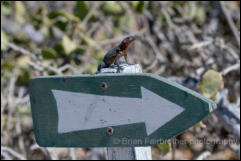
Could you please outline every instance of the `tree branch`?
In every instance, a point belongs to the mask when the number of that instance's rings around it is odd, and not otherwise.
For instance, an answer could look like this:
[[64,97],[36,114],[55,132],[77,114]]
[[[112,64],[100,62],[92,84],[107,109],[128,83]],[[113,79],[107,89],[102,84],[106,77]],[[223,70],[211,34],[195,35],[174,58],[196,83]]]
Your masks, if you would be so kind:
[[227,9],[225,5],[225,2],[224,1],[220,1],[220,3],[221,7],[226,19],[227,19],[228,24],[230,28],[231,29],[234,36],[238,44],[238,45],[240,49],[240,35],[233,21],[229,11]]

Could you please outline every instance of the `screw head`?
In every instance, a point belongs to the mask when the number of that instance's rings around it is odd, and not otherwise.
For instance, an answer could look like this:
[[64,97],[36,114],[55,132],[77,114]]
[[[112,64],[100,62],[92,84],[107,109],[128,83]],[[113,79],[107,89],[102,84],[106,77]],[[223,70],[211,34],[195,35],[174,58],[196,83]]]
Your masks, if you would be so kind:
[[101,89],[104,90],[108,88],[107,83],[106,82],[102,82],[100,85]]
[[108,127],[107,130],[107,134],[112,135],[114,134],[114,129],[112,127]]

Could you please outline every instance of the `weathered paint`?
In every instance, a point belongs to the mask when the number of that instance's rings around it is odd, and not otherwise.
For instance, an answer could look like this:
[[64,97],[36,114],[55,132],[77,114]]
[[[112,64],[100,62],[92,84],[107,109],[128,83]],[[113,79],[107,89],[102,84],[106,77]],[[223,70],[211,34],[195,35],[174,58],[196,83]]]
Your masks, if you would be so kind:
[[[30,85],[30,94],[32,113],[34,123],[34,127],[36,139],[39,145],[53,147],[107,147],[146,146],[155,145],[160,142],[157,141],[169,139],[181,133],[194,125],[203,119],[212,111],[216,108],[216,104],[212,101],[204,97],[199,94],[180,85],[158,76],[151,74],[103,74],[99,75],[60,76],[41,77],[31,80]],[[147,134],[145,122],[113,126],[112,127],[114,131],[113,135],[109,135],[106,128],[100,128],[85,130],[75,131],[64,133],[58,133],[58,120],[59,120],[57,104],[52,90],[57,90],[103,96],[107,96],[123,98],[142,98],[141,86],[151,91],[160,97],[179,106],[185,110],[169,121],[149,135]],[[108,87],[107,89],[99,88],[102,82],[107,83]],[[155,117],[151,116],[156,124],[160,123]],[[147,105],[146,109],[151,109],[151,107]],[[139,109],[136,113],[142,113]],[[123,139],[127,139],[128,141],[123,141]],[[84,102],[79,106],[83,106]]]
[[137,123],[145,123],[147,135],[149,136],[151,134],[156,130],[174,118],[181,113],[184,109],[177,105],[159,96],[148,90],[143,87],[141,87],[142,98],[134,98],[111,96],[105,96],[89,94],[82,93],[70,92],[58,90],[52,90],[54,96],[57,104],[58,114],[58,132],[63,133],[84,130],[88,130],[100,128],[107,128],[113,126],[125,125]]

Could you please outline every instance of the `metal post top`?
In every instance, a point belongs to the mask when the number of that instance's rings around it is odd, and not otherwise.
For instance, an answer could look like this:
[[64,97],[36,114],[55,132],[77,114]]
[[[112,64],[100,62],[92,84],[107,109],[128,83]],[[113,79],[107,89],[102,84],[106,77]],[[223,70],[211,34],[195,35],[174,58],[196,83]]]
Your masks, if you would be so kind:
[[[142,73],[142,70],[140,65],[138,64],[134,64],[130,65],[126,64],[120,64],[120,69],[121,67],[120,73]],[[107,68],[103,68],[101,69],[99,74],[108,73],[117,73],[118,66],[117,65],[113,65]]]

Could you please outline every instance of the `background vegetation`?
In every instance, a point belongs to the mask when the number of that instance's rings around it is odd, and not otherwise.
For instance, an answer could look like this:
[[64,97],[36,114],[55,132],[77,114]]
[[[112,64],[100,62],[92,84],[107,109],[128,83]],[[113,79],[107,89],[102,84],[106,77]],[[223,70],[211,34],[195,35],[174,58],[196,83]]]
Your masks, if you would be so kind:
[[[128,50],[130,62],[142,64],[143,72],[153,73],[166,77],[201,93],[217,102],[221,110],[219,110],[194,127],[173,139],[172,141],[184,141],[181,143],[169,142],[152,148],[153,159],[238,159],[240,132],[240,2],[136,2],[49,2],[9,2],[1,1],[1,159],[105,159],[105,153],[104,149],[40,148],[35,141],[31,115],[28,91],[29,80],[37,76],[50,75],[68,75],[84,73],[94,73],[106,52],[121,41],[126,36],[132,34],[139,34],[142,38],[134,42]],[[225,144],[221,141],[234,141]],[[201,142],[191,144],[195,140]]]

